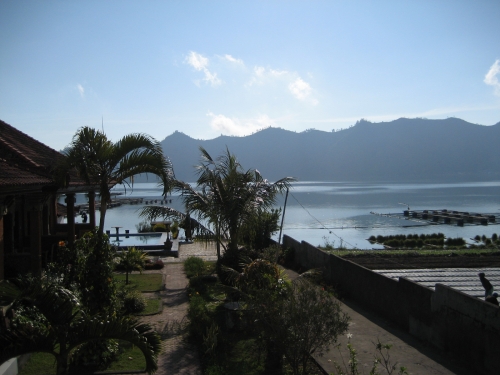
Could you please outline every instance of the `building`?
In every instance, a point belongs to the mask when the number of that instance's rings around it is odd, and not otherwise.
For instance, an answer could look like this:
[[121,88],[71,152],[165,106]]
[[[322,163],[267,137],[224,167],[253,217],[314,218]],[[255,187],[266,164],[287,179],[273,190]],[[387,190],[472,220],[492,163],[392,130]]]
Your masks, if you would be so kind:
[[[0,120],[0,280],[29,272],[40,274],[43,266],[56,255],[58,243],[63,240],[70,244],[82,233],[95,227],[95,198],[96,186],[89,186],[72,171],[63,174],[55,172],[64,160],[64,155],[38,141]],[[74,205],[76,193],[88,193],[89,201],[89,224],[75,224],[75,209]],[[67,223],[62,225],[57,222],[58,212],[58,199],[61,195],[65,195]]]

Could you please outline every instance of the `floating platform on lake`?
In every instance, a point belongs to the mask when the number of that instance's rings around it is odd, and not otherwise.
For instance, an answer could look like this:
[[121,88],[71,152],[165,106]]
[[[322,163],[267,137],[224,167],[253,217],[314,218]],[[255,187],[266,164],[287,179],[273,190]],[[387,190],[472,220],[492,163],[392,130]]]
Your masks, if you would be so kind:
[[382,216],[399,218],[409,220],[417,221],[423,223],[439,225],[437,224],[444,224],[460,226],[471,225],[491,225],[500,224],[500,214],[492,213],[480,213],[450,210],[446,209],[438,209],[436,210],[404,210],[402,215],[398,213],[388,214],[380,214],[372,212],[370,213]]

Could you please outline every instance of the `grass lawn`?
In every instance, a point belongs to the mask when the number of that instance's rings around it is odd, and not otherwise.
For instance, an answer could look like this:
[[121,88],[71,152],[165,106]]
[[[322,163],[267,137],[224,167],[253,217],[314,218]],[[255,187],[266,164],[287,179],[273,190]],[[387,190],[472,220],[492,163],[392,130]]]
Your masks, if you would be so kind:
[[[156,273],[152,274],[148,274],[144,273],[142,274],[136,273],[134,274],[129,274],[129,285],[141,292],[147,292],[158,291],[162,289],[163,285],[162,278],[162,274]],[[124,284],[126,277],[125,273],[115,273],[114,276],[116,281],[120,282]]]
[[26,364],[19,373],[19,375],[56,375],[56,366],[55,357],[50,354],[46,353],[33,353],[29,359]]
[[143,355],[141,351],[136,347],[132,347],[130,344],[124,343],[124,352],[121,353],[117,361],[113,362],[110,367],[105,370],[110,371],[123,371],[138,370],[142,370],[146,368],[146,363]]
[[[137,347],[133,347],[127,343],[123,343],[123,351],[119,356],[118,360],[112,363],[110,367],[105,370],[108,371],[123,371],[142,370],[146,368],[146,363],[143,354]],[[56,375],[56,367],[55,358],[51,355],[47,353],[33,353],[28,361],[18,375]],[[94,370],[90,370],[70,368],[70,373],[75,374],[92,374]]]
[[158,313],[161,305],[161,298],[147,298],[146,301],[146,307],[143,311],[136,315],[148,315]]

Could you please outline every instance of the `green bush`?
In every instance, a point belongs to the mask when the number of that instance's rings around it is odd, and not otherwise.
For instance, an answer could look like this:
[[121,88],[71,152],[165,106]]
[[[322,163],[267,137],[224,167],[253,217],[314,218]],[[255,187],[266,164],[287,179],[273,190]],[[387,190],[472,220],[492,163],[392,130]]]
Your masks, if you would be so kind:
[[196,257],[188,257],[184,262],[184,270],[188,278],[193,278],[191,277],[199,276],[205,273],[207,267],[203,259]]
[[134,290],[127,292],[123,300],[123,308],[126,314],[135,314],[143,311],[146,307],[146,300],[139,291]]
[[116,360],[119,354],[119,343],[115,340],[99,340],[97,341],[93,341],[87,342],[77,348],[74,352],[72,362],[73,365],[80,366],[89,367],[93,369],[98,368],[96,369],[102,370],[106,369],[112,362]]
[[153,229],[150,223],[146,221],[143,221],[138,224],[135,225],[138,233],[152,232],[153,230]]
[[190,337],[195,340],[199,340],[202,339],[207,327],[211,325],[212,321],[204,299],[199,295],[195,293],[191,295],[190,304],[187,316],[189,320],[189,329]]
[[178,236],[179,232],[179,223],[176,221],[174,221],[172,225],[171,224],[170,228],[172,235],[172,236],[175,240]]
[[153,232],[167,232],[167,227],[166,225],[162,223],[158,223],[153,226]]

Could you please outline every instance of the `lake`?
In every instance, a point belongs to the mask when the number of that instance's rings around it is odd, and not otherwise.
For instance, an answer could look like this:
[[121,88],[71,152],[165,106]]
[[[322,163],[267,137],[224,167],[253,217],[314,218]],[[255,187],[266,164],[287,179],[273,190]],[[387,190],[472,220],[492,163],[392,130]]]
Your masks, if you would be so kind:
[[[408,206],[413,210],[427,210],[441,209],[496,214],[500,214],[500,181],[485,182],[430,184],[401,184],[330,182],[295,182],[288,196],[283,229],[283,233],[298,240],[303,240],[315,245],[322,245],[327,242],[337,246],[341,245],[351,248],[367,249],[378,248],[366,241],[371,235],[412,234],[428,234],[442,232],[448,237],[472,238],[476,235],[485,235],[489,237],[494,233],[500,233],[500,226],[496,225],[474,225],[459,227],[452,225],[423,225],[417,222],[371,214],[373,212],[381,214],[402,213]],[[136,225],[141,221],[139,217],[140,205],[123,205],[108,210],[106,216],[106,229],[110,231],[112,226],[119,226],[136,233]],[[113,192],[123,194],[119,197],[142,197],[146,200],[156,200],[159,205],[161,198],[161,190],[156,187],[155,183],[135,183],[133,189],[120,187],[113,188]],[[166,197],[173,202],[167,205],[184,212],[181,197],[176,194]],[[285,196],[278,198],[277,207],[283,207]],[[77,203],[84,203],[84,195],[77,197]],[[278,233],[273,238],[278,239]]]

